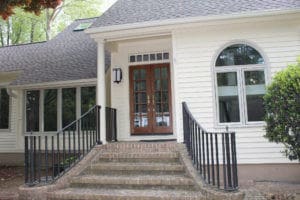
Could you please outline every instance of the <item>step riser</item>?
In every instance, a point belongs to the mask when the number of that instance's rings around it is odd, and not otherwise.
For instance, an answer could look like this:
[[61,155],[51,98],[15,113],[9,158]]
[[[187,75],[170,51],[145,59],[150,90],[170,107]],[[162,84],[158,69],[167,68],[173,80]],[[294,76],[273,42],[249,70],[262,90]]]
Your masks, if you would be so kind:
[[99,162],[126,162],[143,163],[147,162],[150,163],[180,163],[178,159],[179,158],[102,158],[104,157],[98,159]]
[[145,185],[141,184],[135,185],[125,184],[127,185],[122,184],[122,185],[115,184],[111,185],[93,184],[88,184],[72,183],[70,186],[73,188],[80,188],[99,189],[125,189],[144,190],[150,190],[148,189],[155,190],[183,190],[194,191],[197,189],[192,185]]
[[77,196],[71,195],[61,195],[57,196],[53,195],[49,195],[49,200],[206,200],[206,198],[202,197],[188,197],[190,196],[184,197],[152,197],[134,196],[129,196],[131,197],[123,196],[117,196],[105,195],[83,196],[75,195]]
[[84,171],[84,175],[125,175],[123,174],[132,175],[181,175],[185,173],[185,171],[167,171],[147,170],[126,170],[103,170],[91,169],[93,170],[89,170],[85,172]]
[[133,178],[135,177],[125,179],[121,177],[116,177],[112,178],[108,176],[109,177],[93,178],[85,178],[79,179],[81,178],[75,178],[71,181],[71,185],[74,184],[86,185],[84,184],[93,185],[129,185],[136,186],[134,185],[153,186],[157,186],[155,185],[162,186],[162,185],[169,186],[190,186],[194,185],[194,182],[190,179],[180,177],[176,178],[169,179],[164,177],[164,179],[160,178],[161,177],[149,178],[151,179],[143,177],[139,178]]

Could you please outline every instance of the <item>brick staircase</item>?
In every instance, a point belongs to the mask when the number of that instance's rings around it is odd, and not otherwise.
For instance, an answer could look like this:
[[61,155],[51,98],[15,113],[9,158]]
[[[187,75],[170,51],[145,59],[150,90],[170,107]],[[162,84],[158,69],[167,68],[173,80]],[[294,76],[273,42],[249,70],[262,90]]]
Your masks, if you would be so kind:
[[57,199],[70,200],[84,199],[91,200],[97,199],[106,200],[183,200],[187,199],[192,200],[200,200],[205,199],[199,189],[193,178],[188,175],[178,153],[176,144],[172,142],[164,143],[117,143],[105,145],[103,148],[99,149],[99,153],[84,171],[77,176],[72,178],[68,187],[60,190],[57,190],[48,194],[48,199],[55,200]]

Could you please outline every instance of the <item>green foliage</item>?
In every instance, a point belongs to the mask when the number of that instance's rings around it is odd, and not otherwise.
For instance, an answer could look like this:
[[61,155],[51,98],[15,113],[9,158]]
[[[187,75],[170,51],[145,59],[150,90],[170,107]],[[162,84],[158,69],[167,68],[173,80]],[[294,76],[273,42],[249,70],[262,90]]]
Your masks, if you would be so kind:
[[50,39],[62,31],[71,23],[76,19],[85,18],[96,17],[100,15],[101,13],[102,4],[103,0],[64,0],[62,4],[54,9],[50,9],[42,10],[38,16],[33,13],[24,11],[23,8],[14,8],[14,14],[10,16],[7,20],[0,19],[0,46],[6,46],[18,44],[29,43],[43,41]]
[[284,144],[285,148],[284,154],[291,160],[300,160],[300,58],[299,56],[298,63],[293,65],[289,65],[286,69],[276,74],[273,81],[270,86],[268,86],[266,95],[264,97],[266,112],[265,120],[267,124],[266,129],[266,133],[265,137],[269,139],[269,141]]

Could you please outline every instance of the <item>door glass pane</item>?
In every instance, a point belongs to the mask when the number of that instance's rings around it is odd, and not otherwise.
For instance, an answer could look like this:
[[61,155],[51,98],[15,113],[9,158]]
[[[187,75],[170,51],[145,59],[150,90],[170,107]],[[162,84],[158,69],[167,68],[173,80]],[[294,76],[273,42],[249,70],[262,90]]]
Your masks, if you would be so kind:
[[167,91],[168,91],[169,87],[168,89],[168,79],[163,79],[162,82],[162,90]]
[[140,72],[140,79],[142,80],[146,80],[146,70],[145,69],[141,69]]
[[63,128],[65,127],[71,123],[76,120],[76,88],[70,88],[66,89],[62,89],[62,124]]
[[263,104],[263,97],[266,91],[265,80],[265,76],[264,71],[245,71],[246,94],[247,105],[247,109],[248,121],[263,121],[264,113],[265,115],[265,110]]
[[6,89],[0,89],[0,129],[8,129],[9,127],[9,95],[7,93]]
[[235,72],[230,72],[226,73],[218,73],[217,76],[218,89],[219,109],[219,115],[220,121],[221,123],[230,122],[239,122],[240,120],[239,101],[238,94],[237,77],[237,73]]
[[146,69],[135,69],[134,72],[134,77],[135,79],[133,85],[134,83],[134,127],[138,128],[139,127],[147,127],[148,125],[148,116],[147,109],[148,111],[147,98],[147,85],[146,77],[147,79],[146,73]]
[[159,79],[157,80],[155,80],[155,90],[160,90],[161,88],[161,80]]
[[57,131],[57,90],[55,89],[44,90],[44,131]]
[[32,131],[36,132],[39,131],[39,107],[40,95],[40,91],[27,91],[26,94],[26,127],[27,132],[31,132]]
[[155,68],[154,73],[155,79],[160,79],[161,78],[160,73],[160,68]]
[[168,71],[166,67],[162,67],[164,68],[161,68],[161,74],[162,78],[167,79],[168,77]]

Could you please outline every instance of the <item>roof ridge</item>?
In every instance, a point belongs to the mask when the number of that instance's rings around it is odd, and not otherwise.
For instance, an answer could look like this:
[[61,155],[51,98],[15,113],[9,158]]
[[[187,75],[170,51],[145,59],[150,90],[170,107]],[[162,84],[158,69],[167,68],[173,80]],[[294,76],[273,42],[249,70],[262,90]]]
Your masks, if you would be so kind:
[[38,42],[27,43],[19,44],[15,44],[7,46],[4,46],[0,47],[0,49],[3,48],[15,47],[22,46],[30,45],[44,43],[48,42],[46,41],[40,41]]

